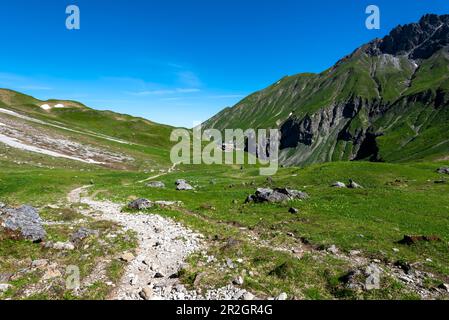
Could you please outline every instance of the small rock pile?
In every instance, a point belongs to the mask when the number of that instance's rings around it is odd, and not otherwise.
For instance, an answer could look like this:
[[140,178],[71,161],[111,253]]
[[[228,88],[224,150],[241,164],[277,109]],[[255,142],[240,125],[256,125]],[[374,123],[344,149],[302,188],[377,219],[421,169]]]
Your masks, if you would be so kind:
[[345,287],[352,290],[361,291],[379,289],[380,287],[380,278],[382,274],[382,270],[376,263],[372,263],[366,266],[358,268],[350,271],[338,280],[343,283]]

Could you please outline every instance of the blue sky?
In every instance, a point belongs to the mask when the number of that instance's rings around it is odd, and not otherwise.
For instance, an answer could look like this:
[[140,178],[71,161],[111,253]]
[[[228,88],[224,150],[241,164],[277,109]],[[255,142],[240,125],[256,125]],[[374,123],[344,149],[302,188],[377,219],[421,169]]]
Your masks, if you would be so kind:
[[[144,117],[158,122],[181,126],[191,127],[193,122],[205,120],[226,106],[231,106],[247,95],[269,85],[284,76],[302,72],[320,72],[363,43],[386,34],[397,25],[416,21],[425,13],[449,13],[449,0],[371,0],[269,0],[70,0],[1,0],[0,21],[0,35],[2,42],[0,53],[0,87],[14,89],[44,99],[50,98],[75,99],[97,109],[107,109]],[[65,7],[71,4],[79,5],[81,13],[81,30],[70,31],[65,28]],[[372,3],[381,8],[381,30],[366,30],[365,25],[365,8]]]

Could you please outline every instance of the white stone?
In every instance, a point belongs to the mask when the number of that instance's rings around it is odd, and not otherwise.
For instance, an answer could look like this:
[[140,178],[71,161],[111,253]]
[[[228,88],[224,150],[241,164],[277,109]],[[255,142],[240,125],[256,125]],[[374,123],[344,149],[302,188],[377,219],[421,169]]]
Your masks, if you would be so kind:
[[284,292],[280,294],[276,299],[277,300],[287,300],[288,297],[286,293]]
[[53,249],[58,250],[74,250],[75,248],[75,247],[72,243],[68,242],[57,242],[52,245],[52,246]]
[[244,281],[243,277],[241,276],[239,276],[233,280],[232,283],[236,285],[243,285]]
[[4,293],[5,292],[11,288],[11,285],[9,284],[0,284],[0,293]]

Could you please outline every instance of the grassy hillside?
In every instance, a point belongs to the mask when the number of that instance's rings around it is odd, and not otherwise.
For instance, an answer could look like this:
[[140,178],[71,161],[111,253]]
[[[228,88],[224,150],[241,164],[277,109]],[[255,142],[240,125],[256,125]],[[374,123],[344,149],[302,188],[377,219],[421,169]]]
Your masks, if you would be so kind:
[[[65,137],[69,140],[130,156],[135,160],[130,163],[124,164],[125,167],[144,170],[157,169],[169,165],[169,151],[172,144],[169,139],[172,127],[155,123],[148,120],[108,111],[98,111],[87,107],[77,102],[72,101],[58,100],[41,101],[29,96],[10,90],[0,89],[0,108],[12,111],[36,121],[30,121],[26,119],[22,119],[0,112],[1,117],[29,125],[51,136]],[[23,156],[23,161],[37,156],[7,148],[9,153]],[[46,111],[40,107],[46,104],[52,107],[58,104],[63,104],[65,108],[52,108]],[[71,162],[75,166],[81,166],[78,164]],[[53,159],[49,161],[54,163]]]

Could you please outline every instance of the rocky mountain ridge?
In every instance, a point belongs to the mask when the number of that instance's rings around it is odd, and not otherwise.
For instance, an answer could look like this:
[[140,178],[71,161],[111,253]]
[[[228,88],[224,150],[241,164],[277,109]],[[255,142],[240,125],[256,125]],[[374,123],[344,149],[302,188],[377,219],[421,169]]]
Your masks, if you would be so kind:
[[280,159],[284,165],[293,165],[345,160],[399,161],[425,159],[439,159],[448,155],[449,137],[447,133],[449,90],[449,15],[429,15],[423,17],[419,22],[397,27],[382,39],[373,40],[339,61],[331,68],[319,74],[301,74],[284,78],[273,85],[246,98],[232,108],[228,108],[206,122],[205,127],[223,130],[227,128],[279,128],[282,133]]

